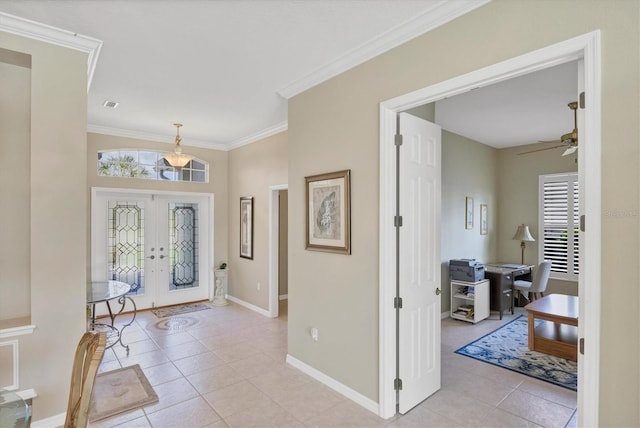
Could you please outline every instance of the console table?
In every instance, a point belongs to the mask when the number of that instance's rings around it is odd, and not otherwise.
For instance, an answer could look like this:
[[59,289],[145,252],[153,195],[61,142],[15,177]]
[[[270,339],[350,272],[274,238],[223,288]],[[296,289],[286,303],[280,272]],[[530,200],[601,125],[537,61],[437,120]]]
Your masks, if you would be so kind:
[[[105,349],[113,347],[116,343],[120,343],[126,350],[128,355],[130,347],[122,342],[122,333],[124,329],[132,324],[136,316],[136,308],[135,301],[130,297],[126,295],[130,290],[131,286],[123,282],[112,280],[107,281],[94,281],[87,284],[87,305],[91,305],[90,323],[89,328],[96,331],[105,331],[107,334],[107,345]],[[115,325],[115,318],[123,312],[128,301],[133,307],[132,318],[129,322],[124,324],[119,329]],[[110,320],[110,324],[96,322],[96,316],[95,305],[102,302],[106,303]],[[110,302],[116,300],[120,306],[117,312],[112,311]]]
[[[534,301],[525,306],[528,313],[528,349],[571,360],[577,362],[578,320],[578,297],[566,295],[551,294]],[[535,319],[544,320],[535,327]]]

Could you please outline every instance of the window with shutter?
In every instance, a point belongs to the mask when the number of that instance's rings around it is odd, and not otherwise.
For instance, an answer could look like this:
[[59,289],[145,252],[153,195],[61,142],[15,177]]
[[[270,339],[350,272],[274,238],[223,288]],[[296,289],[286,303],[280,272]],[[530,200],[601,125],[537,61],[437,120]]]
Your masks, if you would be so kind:
[[539,241],[539,260],[548,260],[552,262],[551,273],[552,278],[577,281],[579,270],[579,219],[578,178],[577,173],[539,175],[539,230],[541,235]]

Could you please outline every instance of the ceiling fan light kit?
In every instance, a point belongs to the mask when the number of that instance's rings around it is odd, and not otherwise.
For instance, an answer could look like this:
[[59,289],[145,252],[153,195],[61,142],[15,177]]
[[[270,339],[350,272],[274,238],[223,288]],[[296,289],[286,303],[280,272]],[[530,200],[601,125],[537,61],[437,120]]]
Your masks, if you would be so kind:
[[180,169],[187,165],[195,157],[190,155],[184,154],[182,152],[181,142],[181,138],[179,134],[179,130],[183,125],[180,123],[173,123],[176,128],[175,147],[173,152],[164,153],[163,157],[171,166],[177,169]]

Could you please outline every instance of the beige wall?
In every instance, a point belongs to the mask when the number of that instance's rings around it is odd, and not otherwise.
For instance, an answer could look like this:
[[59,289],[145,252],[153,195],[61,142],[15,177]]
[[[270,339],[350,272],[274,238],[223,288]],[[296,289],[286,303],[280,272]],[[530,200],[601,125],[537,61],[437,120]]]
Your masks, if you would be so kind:
[[[450,259],[471,258],[483,263],[496,261],[497,245],[496,223],[498,202],[500,198],[497,194],[497,172],[499,168],[496,149],[450,132],[442,131],[442,196],[441,227],[441,253],[442,267],[441,286],[442,294],[441,305],[443,313],[450,309],[450,284],[448,263]],[[474,203],[474,228],[465,229],[465,196],[473,197]],[[488,235],[480,235],[480,204],[488,204]]]
[[[30,293],[30,148],[31,90],[31,58],[26,55],[0,49],[0,115],[1,121],[0,134],[0,192],[3,207],[0,211],[0,233],[6,245],[0,246],[0,321],[22,317],[29,317],[31,308]],[[7,366],[0,366],[0,371],[5,370]],[[9,384],[0,382],[0,386]]]
[[[255,143],[238,148],[229,152],[229,219],[228,223],[229,235],[228,241],[229,255],[228,263],[229,265],[228,294],[245,302],[265,310],[269,310],[269,273],[268,269],[269,251],[269,212],[270,186],[287,184],[287,162],[288,132],[283,132]],[[253,196],[254,222],[253,251],[253,260],[239,257],[239,215],[240,197]]]
[[[174,182],[118,177],[106,177],[97,175],[97,150],[109,150],[131,148],[167,151],[172,149],[173,145],[142,140],[89,133],[87,155],[87,190],[89,199],[92,187],[153,190],[179,192],[207,193],[214,194],[214,256],[212,262],[215,267],[227,260],[228,222],[228,152],[200,148],[183,145],[183,151],[209,163],[209,183]],[[88,236],[90,240],[90,208],[87,213],[88,223]],[[90,241],[87,247],[87,256],[90,261]],[[90,263],[87,266],[87,276],[91,276]],[[188,139],[182,138],[185,143]]]
[[280,296],[288,294],[288,190],[281,190],[279,193],[279,213],[280,217],[279,222],[279,265],[278,270],[279,294]]
[[[497,0],[290,99],[289,106],[290,283],[289,334],[289,354],[373,400],[378,400],[378,284],[379,102],[597,29],[602,29],[602,205],[605,212],[602,222],[602,288],[600,392],[600,424],[606,426],[635,426],[639,424],[639,316],[637,311],[620,311],[619,296],[638,296],[639,227],[638,222],[639,196],[639,104],[638,99],[640,4],[636,1],[572,1]],[[302,244],[304,240],[304,176],[350,168],[352,175],[353,254],[349,256],[305,251]],[[321,340],[313,342],[307,332],[310,326],[319,327]]]
[[[39,396],[33,401],[33,419],[37,420],[65,412],[71,369],[76,345],[85,329],[86,279],[86,225],[87,199],[86,192],[87,54],[76,51],[0,32],[0,47],[30,55],[32,59],[31,87],[30,156],[30,253],[29,272],[22,275],[30,279],[31,297],[30,302],[31,322],[37,326],[33,334],[19,336],[20,389],[34,388]],[[12,142],[2,138],[0,143],[3,147]],[[1,276],[2,288],[6,286],[5,279]],[[3,207],[8,204],[3,193]]]
[[[538,255],[538,247],[540,234],[538,228],[538,176],[544,174],[551,174],[577,171],[576,155],[562,156],[563,150],[559,149],[542,151],[525,155],[518,155],[518,153],[550,147],[548,144],[540,143],[526,146],[497,150],[499,167],[498,176],[499,195],[498,206],[500,220],[497,225],[498,245],[498,260],[507,262],[519,263],[521,259],[521,253],[520,242],[511,240],[519,224],[527,224],[536,242],[526,242],[525,255],[525,263],[535,265],[539,264]],[[551,279],[548,284],[547,293],[578,295],[578,282]]]

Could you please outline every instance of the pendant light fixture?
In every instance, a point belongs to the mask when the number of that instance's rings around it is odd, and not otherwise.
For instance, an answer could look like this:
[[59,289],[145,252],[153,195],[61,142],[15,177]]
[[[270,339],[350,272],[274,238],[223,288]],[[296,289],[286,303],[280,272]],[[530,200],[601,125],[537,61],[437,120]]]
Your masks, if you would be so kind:
[[175,147],[173,152],[165,153],[163,157],[171,166],[177,169],[181,169],[194,158],[194,156],[183,154],[181,144],[181,138],[179,134],[179,130],[183,125],[180,123],[174,123],[177,129],[175,140]]

